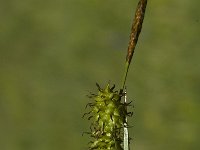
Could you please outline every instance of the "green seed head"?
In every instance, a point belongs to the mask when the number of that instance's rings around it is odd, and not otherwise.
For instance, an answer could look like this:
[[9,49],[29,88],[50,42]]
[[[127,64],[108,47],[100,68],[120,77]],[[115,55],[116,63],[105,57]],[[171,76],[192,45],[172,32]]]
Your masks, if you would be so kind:
[[122,130],[125,122],[125,118],[127,114],[125,107],[127,107],[121,101],[122,96],[116,91],[114,93],[114,87],[110,88],[110,85],[108,84],[105,89],[101,89],[99,85],[98,87],[99,91],[98,90],[98,95],[97,95],[93,97],[93,101],[91,107],[92,124],[91,127],[91,137],[93,138],[93,142],[92,143],[89,147],[90,150],[111,150],[122,149],[121,142],[122,144],[123,138],[121,137],[122,133]]

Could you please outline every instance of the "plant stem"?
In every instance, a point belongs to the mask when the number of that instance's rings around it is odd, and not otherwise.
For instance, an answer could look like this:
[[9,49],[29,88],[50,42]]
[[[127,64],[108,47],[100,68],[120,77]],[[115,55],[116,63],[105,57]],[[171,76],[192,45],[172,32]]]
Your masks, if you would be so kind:
[[[145,13],[147,2],[147,0],[139,0],[139,2],[136,9],[135,15],[132,26],[131,31],[129,43],[127,53],[125,65],[125,69],[124,74],[122,80],[121,88],[120,90],[120,94],[122,94],[124,90],[128,73],[130,64],[132,59],[137,42],[142,28],[142,25]],[[129,139],[127,124],[127,118],[125,118],[126,122],[124,124],[124,145],[124,150],[130,150]],[[126,88],[124,93],[125,95],[124,103],[126,103],[127,99],[126,92]]]
[[127,76],[130,64],[129,64],[126,60],[124,73],[122,81],[121,90],[120,92],[122,93],[124,89]]
[[[130,150],[129,139],[128,127],[126,126],[128,126],[128,122],[127,117],[125,118],[126,122],[124,124],[124,144],[123,144],[124,146],[124,150]],[[127,100],[126,87],[124,93],[125,93],[124,100],[125,105],[127,102]]]
[[139,36],[142,28],[142,25],[145,13],[147,2],[147,0],[139,0],[139,2],[136,9],[135,15],[132,26],[131,31],[129,43],[127,53],[125,65],[125,70],[124,75],[122,81],[121,90],[120,88],[120,93],[124,93],[123,92],[126,81],[127,76],[129,68],[134,52]]

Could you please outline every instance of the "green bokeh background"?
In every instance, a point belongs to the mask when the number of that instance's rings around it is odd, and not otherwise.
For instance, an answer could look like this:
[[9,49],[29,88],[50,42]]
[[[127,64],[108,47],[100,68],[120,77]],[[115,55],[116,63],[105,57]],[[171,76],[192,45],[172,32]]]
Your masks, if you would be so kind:
[[[82,131],[89,131],[89,121],[80,118],[85,111],[84,107],[90,101],[86,96],[90,91],[96,92],[95,81],[104,87],[108,81],[116,84],[118,89],[121,81],[129,36],[132,20],[138,0],[60,0],[1,0],[0,11],[0,129],[0,150],[82,150],[87,149],[88,135],[82,136]],[[130,134],[133,139],[131,143],[131,149],[138,150],[200,150],[200,144],[200,28],[200,0],[149,0],[142,33],[140,37],[127,80],[128,97],[135,105],[133,118],[128,119],[131,125]]]

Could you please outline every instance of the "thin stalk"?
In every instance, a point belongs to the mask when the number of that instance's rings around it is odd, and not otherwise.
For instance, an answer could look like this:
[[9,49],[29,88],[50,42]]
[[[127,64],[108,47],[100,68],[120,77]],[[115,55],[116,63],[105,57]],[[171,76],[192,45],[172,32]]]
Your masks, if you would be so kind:
[[[139,0],[139,2],[136,9],[135,15],[132,26],[131,31],[129,43],[127,53],[125,65],[125,69],[124,74],[122,79],[122,83],[120,91],[121,95],[123,93],[125,86],[128,73],[131,62],[134,52],[142,27],[142,25],[145,13],[147,2],[147,0]],[[123,143],[124,147],[124,150],[130,150],[129,139],[127,124],[127,117],[126,119],[125,117],[126,121],[124,124],[124,139]],[[125,95],[124,103],[126,103],[127,99],[126,90],[126,88],[124,93]]]
[[[124,150],[130,150],[129,139],[128,127],[126,126],[128,126],[128,122],[127,117],[125,118],[126,122],[124,124],[124,142],[123,147],[124,145]],[[125,94],[124,98],[124,102],[126,105],[127,101],[127,98],[126,87],[124,93]]]
[[142,25],[145,13],[147,2],[147,0],[139,0],[139,2],[136,9],[135,15],[132,26],[131,31],[129,43],[127,53],[125,65],[125,70],[124,75],[122,81],[121,90],[120,88],[120,93],[124,93],[123,92],[125,86],[126,80],[128,73],[129,68],[134,52],[139,36],[142,28]]

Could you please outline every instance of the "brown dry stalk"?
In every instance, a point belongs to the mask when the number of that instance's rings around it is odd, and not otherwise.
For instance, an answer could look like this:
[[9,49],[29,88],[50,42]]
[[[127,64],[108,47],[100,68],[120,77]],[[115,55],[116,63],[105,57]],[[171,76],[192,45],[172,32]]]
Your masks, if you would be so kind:
[[147,0],[140,0],[137,7],[135,14],[135,16],[132,26],[130,37],[129,43],[128,50],[126,58],[126,60],[130,65],[132,57],[134,52],[134,50],[136,46],[140,32],[141,32],[142,26],[143,21],[145,13],[147,2]]
[[142,28],[142,25],[145,13],[147,2],[147,0],[139,0],[138,6],[137,6],[136,10],[135,15],[132,26],[130,37],[128,48],[126,59],[125,68],[124,76],[123,77],[122,84],[120,92],[121,93],[123,92],[127,76],[129,68],[132,58],[133,54],[134,54],[134,50],[136,46],[139,36],[140,33]]

